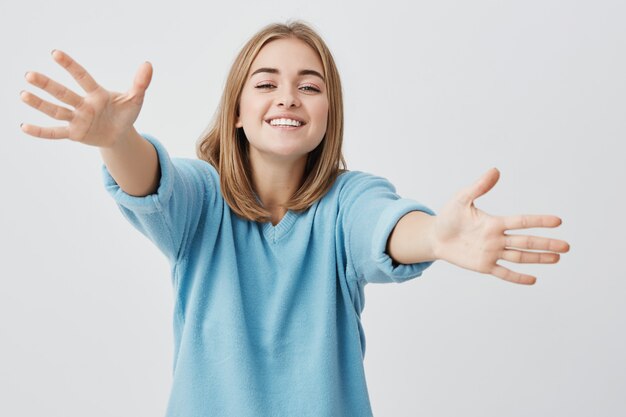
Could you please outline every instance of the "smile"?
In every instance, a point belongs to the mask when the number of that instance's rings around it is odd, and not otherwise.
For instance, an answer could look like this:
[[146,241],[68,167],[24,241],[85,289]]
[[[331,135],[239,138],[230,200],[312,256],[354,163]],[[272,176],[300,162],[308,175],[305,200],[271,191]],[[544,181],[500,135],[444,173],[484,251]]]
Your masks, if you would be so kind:
[[[301,125],[299,121],[294,124],[283,124],[277,123],[282,121],[285,119],[275,119],[275,121],[266,122],[269,125],[273,128],[281,130],[294,130],[299,129],[306,124],[303,123]],[[272,124],[272,122],[276,123],[274,124]]]

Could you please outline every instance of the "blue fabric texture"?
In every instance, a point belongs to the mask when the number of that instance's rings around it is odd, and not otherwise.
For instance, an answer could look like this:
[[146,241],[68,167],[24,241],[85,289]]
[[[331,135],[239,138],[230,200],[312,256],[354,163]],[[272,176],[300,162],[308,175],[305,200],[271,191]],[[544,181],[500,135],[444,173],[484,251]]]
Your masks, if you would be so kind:
[[307,210],[299,212],[288,211],[277,225],[244,220],[232,212],[222,197],[218,173],[212,165],[200,159],[171,158],[162,144],[152,135],[142,134],[156,149],[161,169],[160,183],[155,194],[139,197],[125,194],[102,163],[103,182],[126,219],[160,249],[170,262],[174,299],[174,348],[173,381],[167,409],[167,417],[268,416],[363,417],[372,416],[364,369],[365,337],[360,318],[364,305],[364,286],[369,283],[400,283],[419,276],[433,261],[408,265],[396,264],[385,251],[387,240],[398,220],[410,211],[422,211],[435,216],[434,211],[415,201],[398,196],[393,185],[383,178],[359,171],[348,171],[341,174],[327,193]]

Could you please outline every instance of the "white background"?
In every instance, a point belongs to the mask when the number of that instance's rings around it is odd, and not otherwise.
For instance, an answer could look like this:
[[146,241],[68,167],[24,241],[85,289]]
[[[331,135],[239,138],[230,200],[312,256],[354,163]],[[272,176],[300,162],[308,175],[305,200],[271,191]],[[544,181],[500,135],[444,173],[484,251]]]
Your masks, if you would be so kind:
[[25,71],[39,71],[83,94],[79,86],[49,55],[54,47],[65,51],[83,65],[104,88],[126,92],[141,62],[151,61],[155,70],[136,129],[156,136],[174,157],[195,157],[194,144],[215,111],[232,60],[249,37],[267,23],[300,17],[317,29],[333,52],[343,81],[345,104],[345,153],[349,168],[388,177],[402,196],[415,199],[438,211],[458,189],[472,183],[493,165],[501,170],[500,182],[475,205],[493,215],[554,214],[564,219],[560,228],[525,231],[568,241],[572,249],[555,265],[502,264],[539,277],[535,286],[520,286],[438,261],[421,277],[402,284],[368,284],[363,320],[367,338],[366,371],[375,417],[430,416],[614,416],[626,414],[626,318],[624,273],[626,92],[626,4],[621,1],[508,1],[366,2],[308,1],[167,3],[112,1],[89,4],[83,0],[0,2],[0,110],[0,190],[0,416],[158,416],[164,414],[170,388],[173,348],[171,313],[173,304],[167,259],[123,218],[102,184],[99,149],[71,142],[37,139],[20,132],[20,122],[50,126],[62,124],[20,102],[21,89],[55,100],[23,79]]

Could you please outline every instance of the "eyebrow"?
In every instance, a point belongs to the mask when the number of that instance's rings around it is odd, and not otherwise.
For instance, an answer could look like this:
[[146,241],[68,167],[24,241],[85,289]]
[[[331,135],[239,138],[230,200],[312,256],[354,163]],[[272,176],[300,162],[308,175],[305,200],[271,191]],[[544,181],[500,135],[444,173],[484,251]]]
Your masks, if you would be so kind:
[[[305,75],[313,75],[318,77],[323,81],[325,82],[324,77],[318,72],[314,70],[310,69],[303,69],[298,72],[299,77],[300,76]],[[251,77],[258,73],[265,72],[275,74],[280,74],[279,70],[275,68],[262,67],[254,71],[250,76]]]

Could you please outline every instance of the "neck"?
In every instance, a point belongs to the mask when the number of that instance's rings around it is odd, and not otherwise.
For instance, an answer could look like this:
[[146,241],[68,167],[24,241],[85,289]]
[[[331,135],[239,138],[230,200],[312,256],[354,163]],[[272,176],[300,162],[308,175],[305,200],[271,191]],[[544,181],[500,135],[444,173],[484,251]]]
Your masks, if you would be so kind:
[[253,183],[256,192],[264,207],[272,213],[272,218],[277,213],[280,219],[287,211],[285,204],[300,187],[303,179],[306,164],[307,156],[305,155],[296,160],[290,160],[278,161],[268,158],[253,150],[250,155],[250,161]]

